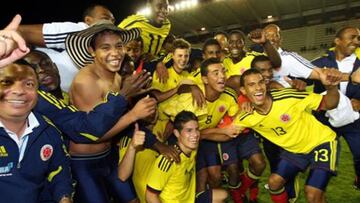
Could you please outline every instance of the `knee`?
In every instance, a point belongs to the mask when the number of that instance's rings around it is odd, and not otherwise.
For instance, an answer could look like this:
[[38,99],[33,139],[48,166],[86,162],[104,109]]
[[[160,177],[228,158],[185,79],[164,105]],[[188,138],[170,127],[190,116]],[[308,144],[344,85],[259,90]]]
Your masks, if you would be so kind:
[[213,189],[212,192],[212,197],[213,203],[220,203],[225,202],[226,198],[227,200],[228,195],[227,191],[223,189]]
[[271,174],[268,180],[268,182],[270,190],[274,190],[273,191],[281,189],[284,185],[285,184],[285,180],[280,176],[276,174]]
[[208,168],[208,175],[209,183],[212,188],[216,188],[221,186],[221,166],[218,166],[214,167]]
[[260,176],[265,169],[266,165],[266,163],[262,154],[257,154],[252,157],[251,158],[250,162],[250,166],[252,170],[255,175]]
[[311,203],[317,203],[322,202],[322,198],[323,192],[319,190],[310,188],[306,186],[304,192],[305,190],[305,195],[308,202]]

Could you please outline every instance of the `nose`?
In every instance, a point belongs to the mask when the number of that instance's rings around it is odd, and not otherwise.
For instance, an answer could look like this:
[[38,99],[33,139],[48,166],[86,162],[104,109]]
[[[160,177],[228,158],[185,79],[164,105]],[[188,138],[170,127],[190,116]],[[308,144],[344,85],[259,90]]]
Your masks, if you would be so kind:
[[20,95],[24,93],[25,92],[23,84],[19,81],[17,81],[13,84],[11,89],[13,94],[18,94]]

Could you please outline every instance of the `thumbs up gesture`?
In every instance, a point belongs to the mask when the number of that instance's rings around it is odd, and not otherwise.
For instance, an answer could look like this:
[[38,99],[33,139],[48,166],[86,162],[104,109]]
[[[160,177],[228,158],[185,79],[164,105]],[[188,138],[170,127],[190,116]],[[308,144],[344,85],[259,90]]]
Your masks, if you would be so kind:
[[134,132],[130,145],[131,147],[136,148],[143,145],[145,141],[145,132],[140,130],[139,131],[139,127],[138,123],[135,123],[135,128]]

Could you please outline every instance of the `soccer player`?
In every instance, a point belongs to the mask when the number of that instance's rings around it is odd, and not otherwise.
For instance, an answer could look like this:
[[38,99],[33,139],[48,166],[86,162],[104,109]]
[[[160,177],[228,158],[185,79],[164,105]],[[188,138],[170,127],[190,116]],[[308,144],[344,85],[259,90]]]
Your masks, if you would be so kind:
[[[107,92],[111,91],[118,92],[121,86],[121,78],[118,72],[124,57],[124,43],[130,40],[137,38],[139,33],[134,30],[123,31],[111,24],[104,23],[95,25],[82,32],[73,34],[69,36],[69,42],[78,45],[72,46],[73,57],[77,57],[80,61],[84,59],[80,53],[90,54],[93,58],[91,58],[90,64],[79,71],[72,84],[70,94],[71,102],[78,108],[83,111],[89,111],[100,102],[102,102]],[[71,155],[72,169],[74,177],[77,181],[75,198],[81,202],[108,202],[105,181],[109,184],[114,192],[114,196],[123,202],[135,201],[136,197],[130,184],[122,182],[117,178],[117,158],[113,157],[111,143],[108,139],[102,142],[94,144],[81,144],[70,142],[69,149]],[[104,166],[100,169],[92,168],[92,164],[98,164]],[[150,110],[150,114],[156,109],[154,104],[154,108]],[[85,43],[79,46],[78,41]]]
[[[313,64],[320,68],[329,67],[337,67],[340,71],[350,75],[350,82],[341,82],[339,90],[344,94],[352,101],[354,110],[359,111],[355,104],[359,102],[360,97],[359,90],[360,85],[353,84],[352,79],[355,71],[359,69],[360,63],[360,58],[356,56],[355,51],[360,46],[360,32],[358,28],[349,26],[339,29],[335,36],[334,42],[335,48],[330,50],[323,56],[313,61]],[[349,146],[353,156],[356,177],[354,183],[354,187],[360,190],[360,137],[358,136],[360,132],[359,123],[359,118],[355,122],[338,128],[333,128],[339,136],[343,136]],[[319,93],[323,92],[325,89],[323,85],[316,80],[314,83],[314,92]],[[320,120],[325,121],[328,126],[329,124],[323,112],[317,116]],[[349,114],[344,116],[350,116]]]
[[[147,182],[146,199],[148,203],[169,202],[198,202],[195,199],[196,184],[195,167],[196,151],[199,145],[200,135],[199,126],[197,117],[191,112],[186,111],[182,111],[174,118],[174,134],[177,138],[177,142],[176,145],[181,154],[180,153],[181,160],[178,164],[171,161],[162,156],[159,156],[154,163],[149,174]],[[218,193],[214,195],[212,200],[208,200],[207,202],[223,202],[226,197],[226,192],[222,190],[222,193]],[[198,201],[203,202],[205,201]]]
[[73,191],[69,160],[59,132],[44,120],[42,116],[32,111],[37,101],[37,92],[38,83],[35,71],[30,64],[23,60],[19,60],[14,63],[6,66],[0,69],[0,92],[1,96],[0,103],[0,151],[1,156],[0,163],[1,167],[0,174],[0,179],[1,199],[6,202],[24,202],[35,203],[40,201],[40,193],[44,185],[48,185],[52,198],[57,202],[64,203],[68,203],[72,202],[71,195]]
[[247,113],[239,114],[234,120],[233,125],[244,128],[248,127],[253,129],[270,141],[284,149],[281,155],[281,160],[275,172],[270,175],[268,184],[271,197],[274,202],[284,203],[288,201],[288,197],[286,192],[283,187],[286,181],[290,178],[294,177],[298,172],[303,171],[310,165],[310,172],[305,185],[305,192],[307,201],[311,203],[320,202],[325,202],[325,197],[324,192],[331,176],[336,173],[337,144],[336,135],[330,128],[320,123],[308,110],[323,110],[336,108],[339,100],[339,94],[336,86],[338,85],[341,79],[341,73],[333,69],[327,69],[321,79],[322,83],[327,86],[327,94],[323,96],[317,94],[305,92],[298,92],[291,89],[275,90],[271,91],[271,95],[267,94],[267,88],[263,77],[257,70],[251,69],[244,72],[241,78],[241,92],[250,100],[255,110],[253,114]]
[[151,92],[156,96],[158,102],[160,103],[166,100],[176,94],[183,84],[189,84],[188,86],[192,92],[196,101],[199,106],[202,106],[204,102],[204,97],[201,93],[200,89],[195,85],[190,85],[195,83],[189,80],[193,79],[190,74],[186,70],[189,61],[190,51],[191,46],[188,42],[183,39],[176,39],[174,42],[174,51],[172,55],[173,62],[173,66],[168,69],[169,73],[169,77],[172,80],[168,80],[165,84],[160,82],[156,72],[154,73],[153,77],[152,86],[155,90]]
[[137,28],[141,28],[142,31],[141,36],[144,44],[143,49],[143,53],[150,55],[152,57],[156,57],[160,51],[162,47],[163,42],[170,32],[171,24],[167,17],[169,12],[169,4],[168,0],[150,0],[149,3],[150,3],[149,8],[150,6],[151,13],[149,17],[141,15],[132,15],[123,20],[118,26],[119,27],[124,29]]

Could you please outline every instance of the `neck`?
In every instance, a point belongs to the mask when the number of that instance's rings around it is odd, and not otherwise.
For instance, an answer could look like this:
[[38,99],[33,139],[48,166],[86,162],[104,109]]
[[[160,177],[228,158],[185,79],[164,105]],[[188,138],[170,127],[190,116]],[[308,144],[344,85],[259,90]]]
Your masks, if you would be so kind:
[[219,98],[221,93],[222,92],[218,92],[212,88],[208,85],[205,85],[205,97],[207,101],[212,102]]
[[115,78],[116,72],[112,72],[107,70],[106,69],[101,67],[97,67],[97,65],[93,64],[92,68],[96,75],[100,78],[106,81],[113,81]]
[[245,53],[242,53],[238,55],[239,56],[233,57],[231,58],[234,64],[237,63],[243,59],[245,55]]
[[176,73],[179,74],[182,72],[182,69],[178,68],[175,64],[173,67],[173,68]]
[[254,105],[255,110],[260,114],[268,114],[271,108],[272,104],[272,100],[270,96],[266,96],[264,104],[260,106],[256,105]]
[[64,99],[62,93],[62,89],[61,91],[60,85],[59,87],[51,91],[48,91],[57,98],[60,99]]
[[335,52],[336,60],[339,61],[340,61],[347,57],[348,56],[344,54],[338,49],[340,48],[335,47]]
[[27,124],[27,120],[26,117],[21,117],[23,118],[10,119],[6,119],[0,118],[1,121],[5,127],[9,130],[13,132],[20,138],[23,133],[25,130]]
[[190,149],[185,147],[182,143],[178,142],[177,144],[180,148],[183,153],[187,156],[189,157],[191,154],[192,151],[194,151]]

